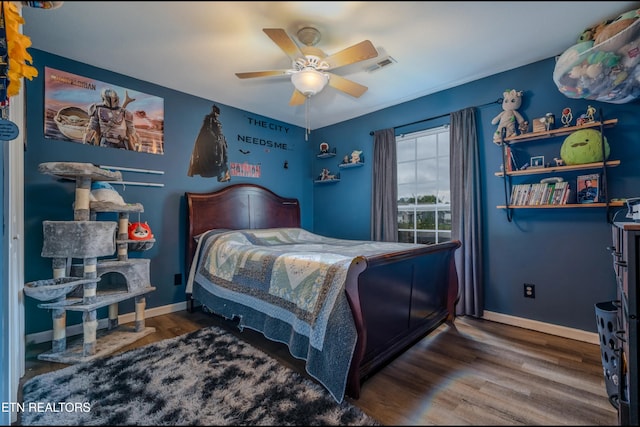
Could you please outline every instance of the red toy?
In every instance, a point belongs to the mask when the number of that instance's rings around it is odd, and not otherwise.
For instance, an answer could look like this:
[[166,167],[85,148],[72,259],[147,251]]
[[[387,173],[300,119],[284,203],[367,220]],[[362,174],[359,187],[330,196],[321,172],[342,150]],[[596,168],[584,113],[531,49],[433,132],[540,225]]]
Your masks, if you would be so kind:
[[138,222],[130,223],[128,229],[129,240],[148,240],[153,239],[153,235],[149,226],[146,221],[145,223]]

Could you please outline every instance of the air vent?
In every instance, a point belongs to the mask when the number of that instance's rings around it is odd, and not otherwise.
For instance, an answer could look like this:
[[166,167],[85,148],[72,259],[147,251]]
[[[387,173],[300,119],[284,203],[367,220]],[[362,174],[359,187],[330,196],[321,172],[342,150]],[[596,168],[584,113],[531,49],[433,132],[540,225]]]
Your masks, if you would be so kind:
[[390,56],[388,56],[384,58],[369,66],[364,70],[368,72],[373,72],[397,62],[395,59]]

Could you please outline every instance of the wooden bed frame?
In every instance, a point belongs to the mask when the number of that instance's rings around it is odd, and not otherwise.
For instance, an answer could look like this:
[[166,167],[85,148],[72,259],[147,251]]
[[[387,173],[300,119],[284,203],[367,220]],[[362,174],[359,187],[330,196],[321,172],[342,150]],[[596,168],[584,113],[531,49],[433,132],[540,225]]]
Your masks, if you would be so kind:
[[[346,394],[355,399],[359,398],[361,385],[364,381],[412,345],[446,321],[453,321],[458,294],[458,280],[453,253],[460,245],[460,241],[450,241],[420,248],[372,257],[358,257],[352,264],[347,275],[346,292],[352,310],[358,337],[350,368]],[[187,275],[197,246],[195,236],[211,229],[252,229],[282,227],[300,227],[300,208],[298,200],[279,196],[266,188],[253,184],[235,184],[211,193],[185,193],[187,208],[186,248],[185,248]],[[188,310],[193,311],[193,300],[191,294],[187,294]]]

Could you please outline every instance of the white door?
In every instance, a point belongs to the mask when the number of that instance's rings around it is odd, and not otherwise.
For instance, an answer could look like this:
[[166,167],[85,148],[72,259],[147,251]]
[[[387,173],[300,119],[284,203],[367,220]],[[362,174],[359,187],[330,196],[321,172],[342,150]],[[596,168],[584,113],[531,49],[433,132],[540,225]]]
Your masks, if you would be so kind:
[[[9,402],[17,402],[17,396],[20,378],[25,374],[25,345],[24,300],[23,288],[24,282],[24,242],[23,238],[24,228],[24,129],[24,90],[18,95],[10,98],[10,110],[8,118],[19,127],[19,136],[13,140],[0,142],[5,145],[4,150],[4,197],[3,204],[5,224],[5,237],[8,241],[3,243],[6,252],[2,261],[4,265],[2,282],[6,289],[3,310],[2,334],[7,351],[7,367],[2,366],[4,379],[0,379],[0,384],[3,388],[1,395],[8,395]],[[17,420],[17,413],[0,412],[0,425],[9,425]]]

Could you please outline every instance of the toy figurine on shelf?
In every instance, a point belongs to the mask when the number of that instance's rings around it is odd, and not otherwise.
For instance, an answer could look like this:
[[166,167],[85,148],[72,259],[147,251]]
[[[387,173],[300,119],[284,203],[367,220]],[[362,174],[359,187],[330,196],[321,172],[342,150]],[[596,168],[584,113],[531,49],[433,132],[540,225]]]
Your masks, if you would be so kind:
[[589,123],[593,123],[595,121],[594,116],[596,109],[590,105],[589,105],[585,113],[581,114],[579,118],[576,119],[576,126],[581,126]]
[[321,174],[319,178],[320,181],[333,180],[337,179],[335,175],[330,173],[329,169],[325,168],[323,168]]
[[353,150],[353,151],[351,154],[351,162],[352,164],[356,164],[361,162],[361,157],[362,151],[360,150]]
[[[508,138],[517,135],[516,130],[516,123],[518,126],[525,120],[517,110],[522,105],[523,95],[523,91],[510,90],[506,89],[503,94],[502,106],[503,110],[498,115],[492,119],[491,124],[499,126],[494,133],[493,142],[498,145],[502,144],[503,138]],[[503,129],[505,129],[503,137]]]
[[570,125],[573,119],[571,108],[567,108],[562,109],[562,113],[561,120],[565,127],[571,126]]
[[546,113],[544,118],[545,120],[544,125],[545,123],[545,130],[548,131],[554,129],[555,123],[555,115],[552,113]]
[[520,134],[523,134],[528,133],[529,122],[528,121],[524,121],[520,123],[518,127]]

